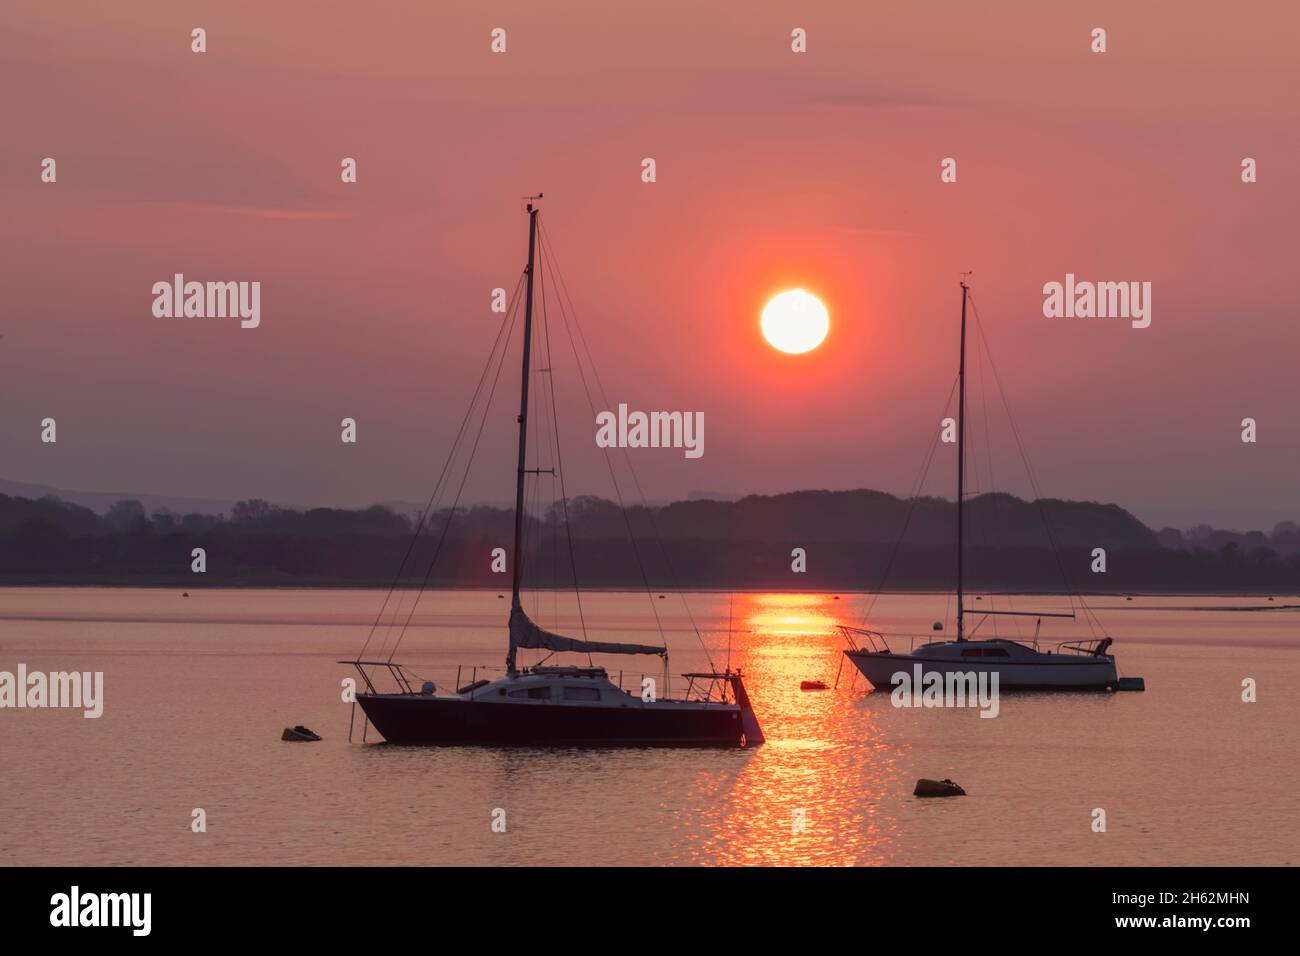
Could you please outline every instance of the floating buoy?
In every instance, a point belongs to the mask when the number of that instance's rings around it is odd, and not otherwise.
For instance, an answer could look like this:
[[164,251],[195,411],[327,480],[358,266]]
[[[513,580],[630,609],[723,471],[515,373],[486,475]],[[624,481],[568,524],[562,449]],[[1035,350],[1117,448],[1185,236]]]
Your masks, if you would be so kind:
[[1134,599],[1130,596],[1128,597],[1126,597],[1126,601],[1130,601],[1130,602]]
[[1145,685],[1143,677],[1120,677],[1116,689],[1122,691],[1145,691]]
[[181,596],[184,598],[188,598],[189,596],[188,592],[183,592]]
[[296,742],[301,741],[320,741],[322,738],[311,730],[302,725],[297,725],[291,728],[285,728],[282,734],[281,741],[292,741]]
[[801,690],[823,690],[827,689],[827,685],[824,681],[818,680],[806,680],[801,682],[800,686]]
[[964,790],[948,778],[938,781],[922,778],[917,781],[914,791],[914,796],[921,797],[942,797],[966,795]]
[[658,597],[660,600],[665,599],[665,595],[663,594],[659,594]]
[[840,601],[840,597],[839,595],[835,595],[833,599],[838,601],[839,599]]
[[498,599],[504,599],[504,595],[502,594],[498,594]]

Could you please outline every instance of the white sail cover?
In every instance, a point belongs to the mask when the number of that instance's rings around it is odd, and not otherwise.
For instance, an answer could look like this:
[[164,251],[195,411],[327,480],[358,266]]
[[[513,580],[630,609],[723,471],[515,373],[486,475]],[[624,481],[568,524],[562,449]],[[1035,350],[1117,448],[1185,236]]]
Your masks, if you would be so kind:
[[544,649],[559,652],[598,653],[609,654],[642,654],[667,656],[666,647],[651,645],[615,643],[583,640],[560,635],[548,631],[535,624],[520,607],[516,606],[511,611],[509,625],[510,649],[521,648]]

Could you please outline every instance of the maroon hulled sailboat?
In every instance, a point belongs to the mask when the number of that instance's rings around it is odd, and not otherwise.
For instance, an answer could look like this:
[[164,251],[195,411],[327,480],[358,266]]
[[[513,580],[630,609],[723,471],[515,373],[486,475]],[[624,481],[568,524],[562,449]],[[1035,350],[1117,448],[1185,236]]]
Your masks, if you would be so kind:
[[[667,668],[667,646],[599,641],[562,635],[538,626],[527,615],[521,601],[526,477],[540,470],[527,468],[530,367],[533,343],[534,281],[538,242],[538,209],[529,201],[529,258],[525,273],[523,344],[512,575],[512,602],[507,626],[506,673],[494,679],[475,680],[444,694],[431,682],[421,680],[391,658],[341,661],[357,668],[363,685],[356,698],[365,715],[388,743],[425,745],[566,746],[635,746],[754,747],[764,740],[738,669],[686,674],[687,691],[681,699],[659,698],[652,683],[629,693],[613,681],[603,667],[551,665],[519,667],[517,650],[536,649],[558,654],[658,656]],[[380,690],[381,683],[396,690]]]

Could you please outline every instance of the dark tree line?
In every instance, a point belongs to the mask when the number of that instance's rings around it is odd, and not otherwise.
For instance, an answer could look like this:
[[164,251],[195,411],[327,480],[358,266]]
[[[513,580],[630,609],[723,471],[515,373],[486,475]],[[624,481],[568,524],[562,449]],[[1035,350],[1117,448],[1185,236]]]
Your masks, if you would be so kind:
[[[53,498],[34,500],[0,495],[0,583],[95,583],[385,586],[390,584],[448,586],[509,588],[509,574],[493,572],[493,550],[510,548],[514,519],[511,510],[483,506],[429,515],[412,547],[418,517],[383,508],[289,510],[257,500],[238,503],[228,515],[147,513],[138,501],[120,501],[103,514]],[[925,498],[910,502],[876,491],[809,491],[733,501],[689,501],[625,511],[603,498],[581,497],[569,502],[567,531],[558,505],[526,520],[525,573],[530,587],[569,587],[576,578],[585,587],[850,589],[951,587],[954,580],[955,506],[945,499]],[[1300,584],[1300,527],[1285,521],[1269,533],[1221,531],[1202,526],[1185,533],[1170,529],[1154,532],[1118,506],[1050,499],[1030,503],[1007,494],[972,498],[967,509],[967,578],[971,588],[998,590],[1169,591],[1294,591]],[[193,548],[204,549],[207,569],[201,577],[190,570]],[[1107,573],[1091,573],[1093,548],[1106,549]],[[794,548],[806,550],[806,573],[792,571]]]

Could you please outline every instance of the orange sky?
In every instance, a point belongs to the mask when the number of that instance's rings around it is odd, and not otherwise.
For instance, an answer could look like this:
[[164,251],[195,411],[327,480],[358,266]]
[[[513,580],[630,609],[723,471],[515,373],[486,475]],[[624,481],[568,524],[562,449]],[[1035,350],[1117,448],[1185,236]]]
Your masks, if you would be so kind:
[[[72,488],[348,505],[426,497],[496,329],[488,291],[513,286],[527,249],[520,196],[545,190],[544,215],[611,400],[644,409],[704,411],[706,455],[646,449],[634,459],[649,498],[816,487],[908,490],[956,368],[957,273],[968,268],[995,356],[1047,494],[1120,502],[1153,523],[1261,526],[1300,516],[1295,269],[1300,176],[1298,10],[1293,3],[647,3],[214,3],[51,4],[8,0],[0,33],[0,196],[5,308],[0,324],[0,477]],[[263,324],[153,318],[150,286],[178,271],[190,278],[261,281]],[[1042,285],[1070,271],[1085,279],[1153,282],[1153,325],[1042,317]],[[785,357],[761,343],[757,321],[766,296],[793,285],[819,292],[831,311],[831,336],[817,352]],[[513,378],[487,438],[472,495],[496,502],[511,498]],[[586,409],[571,392],[572,486],[605,494]],[[947,453],[927,491],[951,495]],[[339,443],[341,417],[359,420],[359,445]],[[997,465],[1008,490],[1024,492],[1011,458]],[[341,157],[358,158],[359,183],[339,183]],[[58,445],[40,444],[39,421],[57,418]],[[1259,444],[1239,442],[1244,416],[1259,420]],[[505,26],[509,52],[491,55],[488,32]],[[1243,156],[1258,159],[1259,183],[1239,182]],[[207,28],[209,53],[189,52],[192,27]],[[1092,27],[1108,29],[1108,53],[1088,51]],[[958,159],[958,183],[938,181],[942,157]],[[58,183],[38,181],[44,156],[58,159]],[[794,26],[808,30],[808,54],[789,52]],[[644,156],[657,159],[658,182],[639,181]]]

